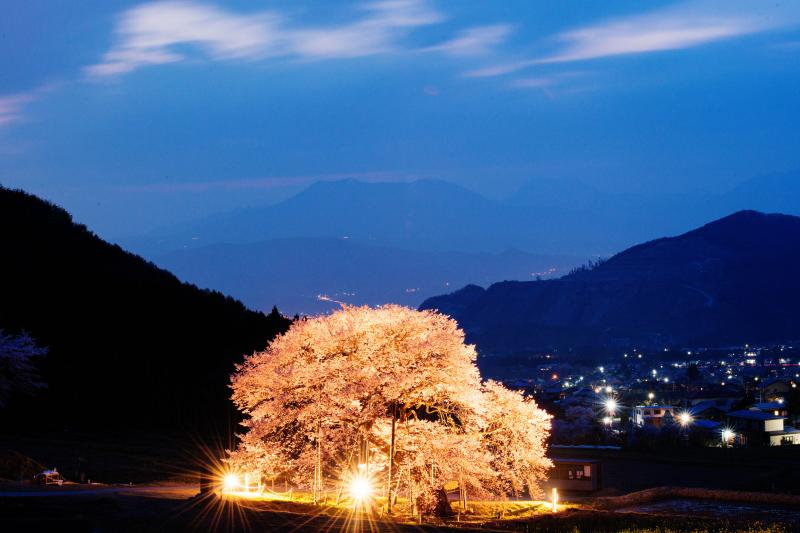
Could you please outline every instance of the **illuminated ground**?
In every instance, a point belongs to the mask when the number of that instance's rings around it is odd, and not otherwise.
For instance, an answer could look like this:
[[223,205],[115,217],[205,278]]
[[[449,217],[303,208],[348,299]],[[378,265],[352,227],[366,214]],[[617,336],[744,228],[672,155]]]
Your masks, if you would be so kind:
[[124,532],[145,531],[149,533],[195,531],[254,532],[273,531],[434,531],[475,529],[499,531],[639,531],[699,531],[793,531],[798,524],[790,521],[781,526],[758,525],[759,517],[733,513],[725,518],[714,517],[729,504],[717,503],[708,509],[707,516],[695,516],[697,508],[691,507],[682,512],[680,505],[669,507],[669,503],[643,504],[620,512],[607,502],[604,510],[591,509],[589,503],[565,505],[554,515],[543,502],[470,502],[474,514],[444,523],[429,518],[424,525],[414,524],[408,516],[401,515],[391,519],[368,513],[354,513],[348,505],[337,507],[332,504],[317,506],[302,502],[236,498],[220,499],[216,495],[206,498],[195,497],[198,487],[187,483],[138,487],[102,486],[78,486],[42,489],[30,487],[22,489],[17,485],[0,486],[0,514],[4,531],[101,531]]

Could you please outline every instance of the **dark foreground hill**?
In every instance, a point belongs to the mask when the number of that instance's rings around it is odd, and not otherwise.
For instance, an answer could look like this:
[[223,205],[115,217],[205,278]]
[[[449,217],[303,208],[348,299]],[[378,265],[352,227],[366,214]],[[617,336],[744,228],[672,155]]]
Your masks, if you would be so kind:
[[800,217],[742,211],[679,236],[659,239],[630,248],[596,267],[582,270],[556,280],[496,283],[485,289],[472,285],[451,294],[428,299],[420,307],[440,310],[455,317],[466,332],[469,341],[476,343],[483,353],[501,355],[560,348],[564,349],[626,347],[654,347],[775,342],[800,338]]
[[146,427],[166,426],[181,429],[199,429],[225,426],[230,418],[228,376],[243,354],[264,348],[270,339],[287,327],[288,321],[276,312],[266,315],[248,310],[236,300],[180,282],[173,275],[116,246],[102,241],[84,227],[74,223],[67,212],[26,193],[0,188],[0,327],[8,332],[28,331],[39,343],[49,348],[49,355],[39,365],[48,388],[31,397],[16,397],[1,415],[7,417],[7,424],[81,428]]

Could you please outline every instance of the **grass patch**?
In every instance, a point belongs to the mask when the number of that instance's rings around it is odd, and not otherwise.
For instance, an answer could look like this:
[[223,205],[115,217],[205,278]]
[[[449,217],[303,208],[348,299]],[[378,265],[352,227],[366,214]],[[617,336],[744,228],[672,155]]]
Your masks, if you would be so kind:
[[715,489],[676,487],[656,487],[619,496],[596,498],[590,502],[592,506],[598,509],[616,509],[641,505],[656,501],[668,499],[694,499],[727,502],[735,502],[752,504],[800,507],[800,496],[796,495],[738,491]]

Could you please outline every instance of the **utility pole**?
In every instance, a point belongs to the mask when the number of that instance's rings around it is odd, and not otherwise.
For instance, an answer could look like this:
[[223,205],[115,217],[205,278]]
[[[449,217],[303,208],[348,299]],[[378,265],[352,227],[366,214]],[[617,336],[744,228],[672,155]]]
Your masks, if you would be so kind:
[[394,473],[395,438],[397,411],[397,404],[394,400],[391,405],[392,418],[391,435],[389,458],[388,492],[387,514],[392,514],[393,502],[392,485]]

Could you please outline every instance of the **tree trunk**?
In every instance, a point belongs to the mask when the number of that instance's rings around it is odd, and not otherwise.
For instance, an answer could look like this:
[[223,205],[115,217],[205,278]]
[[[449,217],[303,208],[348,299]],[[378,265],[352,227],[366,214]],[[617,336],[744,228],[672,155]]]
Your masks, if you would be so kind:
[[453,515],[453,512],[449,502],[447,494],[444,488],[442,487],[435,492],[435,503],[433,511],[433,515],[440,517],[449,517]]

